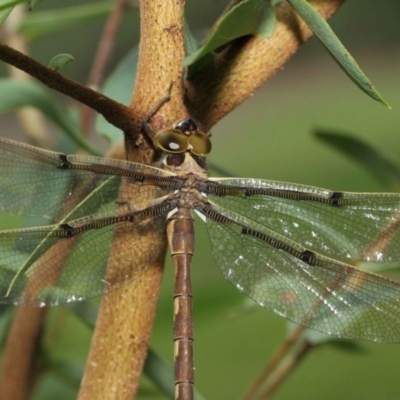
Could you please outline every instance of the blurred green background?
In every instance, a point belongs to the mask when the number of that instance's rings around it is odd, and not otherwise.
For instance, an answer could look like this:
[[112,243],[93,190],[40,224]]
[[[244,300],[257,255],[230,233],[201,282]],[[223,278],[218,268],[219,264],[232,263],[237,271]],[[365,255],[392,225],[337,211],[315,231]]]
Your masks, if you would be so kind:
[[[288,64],[259,91],[212,129],[213,150],[209,160],[232,172],[234,176],[253,177],[289,181],[348,191],[385,191],[385,187],[356,163],[316,140],[312,133],[316,129],[331,129],[351,134],[366,141],[397,164],[400,147],[400,29],[398,23],[400,15],[400,3],[396,0],[389,1],[363,0],[362,2],[348,1],[330,22],[334,30],[393,109],[389,111],[357,89],[331,59],[316,39],[311,39]],[[287,331],[287,321],[259,307],[249,308],[246,298],[225,280],[213,261],[204,227],[198,223],[196,251],[192,268],[194,297],[196,386],[206,399],[238,399],[283,340]],[[310,352],[276,394],[275,399],[400,399],[399,367],[400,363],[400,345],[360,343],[362,352],[349,352],[327,345]],[[68,76],[84,82],[104,20],[96,20],[67,32],[59,33],[32,44],[32,55],[45,63],[56,53],[73,53],[76,61],[64,70]],[[91,332],[70,314],[56,308],[49,323],[62,328],[52,354],[77,361],[86,359]],[[168,260],[151,346],[167,363],[172,364],[172,268]],[[215,0],[192,1],[187,2],[189,24],[198,35],[202,34],[228,2]],[[136,42],[139,28],[137,10],[126,17],[113,58],[114,65]],[[53,374],[49,374],[37,391],[36,398],[74,399],[74,393]],[[0,119],[2,136],[14,136],[19,128],[11,115]],[[145,377],[139,399],[163,399]],[[65,6],[65,1],[54,0],[40,4],[39,10]],[[69,5],[83,3],[70,0]]]

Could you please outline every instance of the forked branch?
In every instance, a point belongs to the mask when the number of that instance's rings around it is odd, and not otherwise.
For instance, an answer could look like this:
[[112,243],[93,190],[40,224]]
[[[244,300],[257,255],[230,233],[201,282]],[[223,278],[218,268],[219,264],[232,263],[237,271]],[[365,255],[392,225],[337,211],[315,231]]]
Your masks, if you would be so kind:
[[[208,129],[252,94],[288,60],[311,34],[286,3],[278,7],[278,23],[274,33],[269,39],[253,38],[240,39],[232,43],[220,57],[200,71],[190,83],[182,84],[183,73],[182,62],[185,56],[183,17],[184,2],[166,2],[162,0],[141,0],[141,40],[138,70],[133,97],[129,108],[71,80],[4,45],[0,45],[0,59],[25,71],[41,81],[47,86],[67,95],[98,111],[110,122],[126,133],[126,153],[129,160],[151,162],[153,155],[151,147],[146,141],[141,142],[137,140],[142,120],[157,101],[165,95],[171,82],[175,82],[170,100],[152,119],[151,124],[155,130],[175,120],[182,119],[191,113]],[[162,233],[152,247],[158,249],[157,262],[147,268],[145,275],[134,283],[104,297],[80,394],[78,399],[132,399],[137,390],[150,336],[162,273],[162,268],[166,247]],[[345,0],[309,0],[325,19],[330,17]],[[114,250],[124,252],[124,246],[132,246],[131,240],[121,240],[121,247]],[[184,102],[185,92],[189,98],[190,112],[186,110]]]
[[[211,63],[205,66],[188,84],[188,93],[194,116],[202,122],[205,130],[209,130],[212,126],[249,97],[280,69],[297,51],[302,44],[312,36],[312,32],[287,3],[283,3],[277,10],[277,22],[275,30],[271,37],[266,38],[258,37],[241,38],[235,41]],[[309,0],[310,4],[319,12],[324,19],[329,19],[346,0]]]

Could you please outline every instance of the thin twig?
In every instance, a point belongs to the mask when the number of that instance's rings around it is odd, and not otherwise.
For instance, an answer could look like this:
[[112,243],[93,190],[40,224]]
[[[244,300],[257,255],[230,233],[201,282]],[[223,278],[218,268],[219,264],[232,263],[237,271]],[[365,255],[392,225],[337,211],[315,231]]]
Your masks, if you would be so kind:
[[[102,85],[106,67],[111,55],[118,30],[119,29],[124,11],[128,8],[129,3],[128,0],[116,0],[114,9],[113,10],[106,21],[104,29],[99,42],[87,83],[88,87],[94,90],[99,91]],[[81,121],[81,128],[83,133],[88,133],[90,129],[90,125],[93,114],[93,109],[89,107],[85,106],[82,108]]]
[[294,329],[281,345],[275,352],[261,372],[254,381],[251,386],[243,397],[243,400],[248,400],[253,399],[255,395],[274,372],[283,359],[296,345],[299,338],[306,327],[298,325],[296,329]]
[[281,366],[277,372],[273,375],[264,391],[260,394],[259,399],[266,400],[270,399],[271,397],[282,384],[286,379],[299,364],[306,354],[314,347],[311,343],[306,340],[303,340],[298,348],[281,363]]
[[130,108],[109,98],[108,97],[64,76],[50,68],[19,52],[5,45],[0,44],[0,60],[1,60],[22,70],[39,80],[47,86],[76,100],[92,108],[104,116],[107,121],[125,132],[133,132],[138,125],[138,119]]

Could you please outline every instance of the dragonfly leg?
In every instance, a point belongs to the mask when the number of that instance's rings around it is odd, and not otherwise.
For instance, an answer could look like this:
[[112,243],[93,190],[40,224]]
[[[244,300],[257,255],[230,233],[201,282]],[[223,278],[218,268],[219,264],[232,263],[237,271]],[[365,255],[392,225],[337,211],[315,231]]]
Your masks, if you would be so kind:
[[175,82],[171,80],[171,82],[168,89],[168,93],[155,104],[148,114],[147,114],[142,123],[142,127],[145,133],[146,133],[150,140],[153,140],[155,133],[151,127],[149,123],[150,119],[158,112],[160,108],[170,100],[172,88]]

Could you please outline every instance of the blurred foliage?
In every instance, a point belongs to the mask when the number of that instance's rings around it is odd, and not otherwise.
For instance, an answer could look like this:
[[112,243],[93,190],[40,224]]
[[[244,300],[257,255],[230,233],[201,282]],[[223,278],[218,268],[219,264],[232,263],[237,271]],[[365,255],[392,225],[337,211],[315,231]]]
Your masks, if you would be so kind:
[[[311,40],[288,65],[263,89],[213,129],[214,150],[210,157],[212,162],[239,175],[292,181],[344,190],[386,190],[386,181],[377,175],[388,159],[396,160],[400,147],[399,125],[400,85],[398,78],[399,57],[396,52],[400,38],[398,23],[400,8],[398,0],[385,1],[363,0],[362,4],[348,1],[330,23],[336,33],[366,69],[395,110],[390,113],[372,102],[356,90],[332,63],[316,40]],[[206,398],[237,399],[286,335],[285,321],[259,308],[243,313],[234,312],[244,301],[243,296],[224,280],[213,263],[204,228],[200,223],[197,230],[196,253],[193,266],[194,291],[196,383]],[[397,372],[400,349],[393,345],[355,344],[335,339],[334,344],[341,343],[339,352],[334,346],[320,346],[317,358],[311,353],[277,395],[276,399],[299,398],[336,398],[367,399],[398,398]],[[46,357],[49,370],[37,389],[35,398],[42,400],[47,398],[72,399],[76,396],[70,386],[76,386],[87,353],[91,332],[86,323],[94,317],[90,307],[83,322],[73,314],[56,308],[50,320],[57,320],[56,339]],[[104,15],[74,27],[73,31],[59,32],[32,43],[32,55],[45,62],[60,52],[73,54],[76,60],[64,73],[76,79],[85,81],[104,20]],[[172,366],[172,266],[167,264],[152,345],[158,355]],[[187,20],[195,36],[202,37],[226,5],[227,1],[187,1]],[[132,48],[138,42],[139,22],[137,12],[131,12],[125,18],[109,72],[113,70],[123,56],[134,57]],[[337,150],[322,146],[310,133],[317,128],[322,131],[345,133],[346,144]],[[145,377],[139,399],[164,398]],[[34,10],[63,9],[65,0],[42,1]],[[2,136],[14,136],[15,125],[2,125]],[[355,133],[363,142],[349,143],[348,131]],[[69,127],[76,128],[76,123],[71,115],[66,115]],[[362,165],[356,155],[366,145]],[[6,318],[1,318],[0,329],[4,331],[7,327]],[[68,6],[81,5],[81,0],[70,0]],[[381,166],[371,173],[371,163]],[[345,346],[350,348],[364,351],[342,351]],[[9,221],[2,217],[0,225],[5,226]],[[79,309],[84,314],[88,309],[82,304]],[[58,118],[60,111],[49,110]],[[98,127],[99,131],[108,131],[106,126]],[[85,1],[89,5],[97,1]]]

